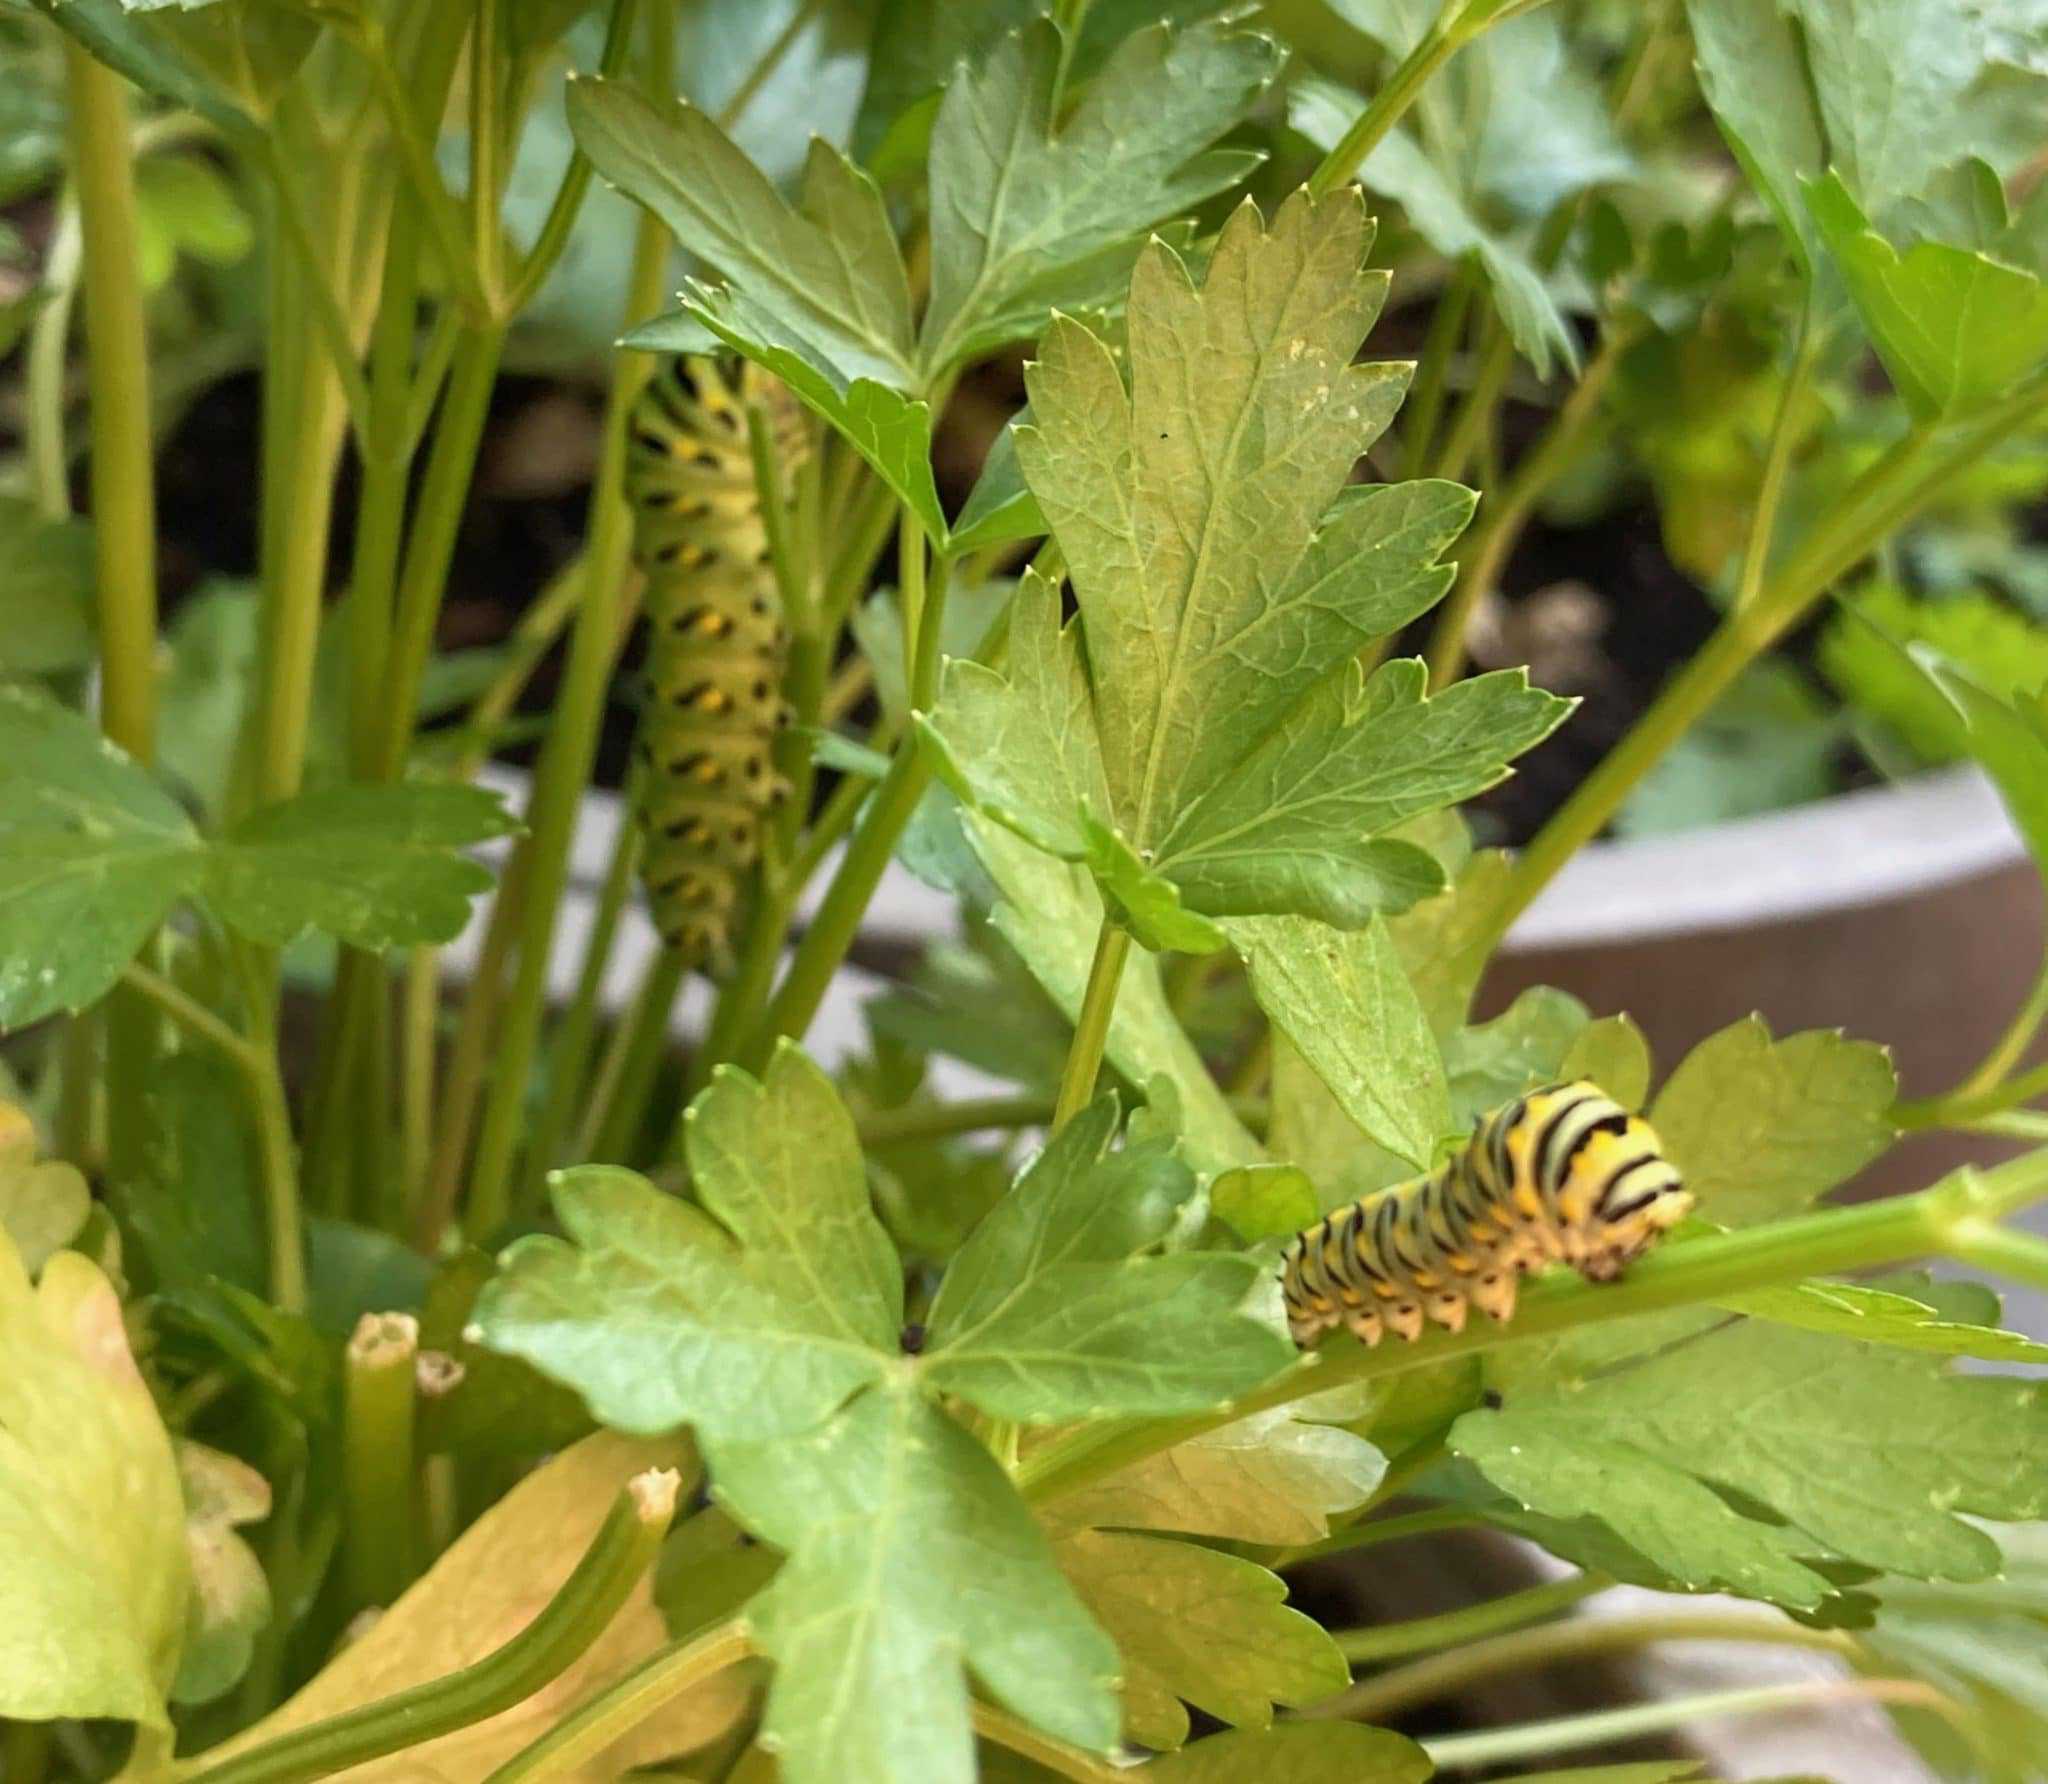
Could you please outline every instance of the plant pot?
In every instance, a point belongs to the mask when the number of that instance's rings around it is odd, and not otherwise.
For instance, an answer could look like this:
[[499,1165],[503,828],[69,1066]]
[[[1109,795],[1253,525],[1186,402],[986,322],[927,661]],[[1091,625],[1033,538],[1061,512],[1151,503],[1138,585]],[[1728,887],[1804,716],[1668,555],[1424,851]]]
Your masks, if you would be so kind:
[[[1756,1011],[1780,1034],[1831,1026],[1890,1047],[1907,1096],[1948,1088],[1982,1057],[2017,1008],[2041,959],[2042,913],[2037,878],[1993,789],[1977,770],[1958,768],[1694,832],[1592,845],[1581,851],[1516,925],[1481,989],[1481,1013],[1495,1014],[1527,987],[1545,983],[1572,992],[1597,1012],[1626,1011],[1642,1028],[1664,1070],[1702,1037]],[[1857,1182],[1869,1194],[1916,1188],[1959,1161],[2005,1156],[1999,1143],[1928,1135],[1903,1142]]]

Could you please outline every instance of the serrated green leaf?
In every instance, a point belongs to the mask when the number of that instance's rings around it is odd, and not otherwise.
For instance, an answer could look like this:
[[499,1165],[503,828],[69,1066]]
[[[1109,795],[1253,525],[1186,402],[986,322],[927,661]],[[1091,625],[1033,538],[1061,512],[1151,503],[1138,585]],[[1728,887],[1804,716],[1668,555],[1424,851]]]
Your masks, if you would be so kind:
[[203,62],[158,21],[136,17],[117,0],[33,0],[38,10],[87,47],[95,56],[146,91],[201,115],[232,139],[248,143],[260,128],[255,118],[233,100],[227,85],[211,77]]
[[[1967,700],[1951,684],[1970,682],[1994,694],[2016,695],[2048,686],[2048,630],[1987,589],[1962,587],[1925,600],[1890,581],[1875,581],[1842,596],[1818,643],[1819,665],[1844,700],[1896,733],[1918,759],[1937,766],[1973,755]],[[2030,750],[2020,750],[2011,765],[2029,772],[2000,774],[2000,789],[2039,859],[2048,851],[2048,805],[2035,797],[2039,785]]]
[[903,1316],[901,1268],[893,1246],[871,1207],[861,1146],[851,1117],[827,1076],[792,1042],[782,1043],[760,1083],[733,1067],[722,1067],[685,1116],[687,1155],[698,1198],[741,1242],[749,1271],[804,1305],[820,1335],[888,1350],[896,1346]]
[[[887,716],[907,721],[909,714],[902,618],[896,591],[886,589],[868,598],[855,610],[849,626],[872,668],[875,690]],[[945,600],[940,643],[944,656],[962,659],[973,657],[1009,606],[1018,585],[1008,578],[995,578],[983,584],[950,587]]]
[[1210,1210],[1247,1243],[1291,1234],[1313,1224],[1322,1212],[1314,1184],[1307,1172],[1295,1164],[1266,1164],[1241,1167],[1219,1174],[1210,1185]]
[[1078,1115],[1033,1159],[1008,1193],[974,1229],[952,1261],[927,1316],[928,1346],[935,1347],[992,1316],[1033,1276],[1071,1264],[1120,1262],[1160,1241],[1195,1189],[1194,1177],[1165,1143],[1152,1141],[1112,1150],[1119,1124],[1116,1099],[1102,1097]]
[[1976,251],[1935,241],[1918,241],[1902,253],[1873,228],[1836,172],[1806,185],[1805,197],[1878,354],[1909,409],[1923,422],[1965,416],[2009,394],[2014,386],[2048,359],[2048,286],[2039,277]]
[[720,1497],[755,1533],[789,1552],[783,1571],[749,1609],[756,1640],[777,1665],[763,1724],[788,1784],[836,1784],[850,1776],[883,1784],[971,1784],[975,1770],[964,1664],[997,1701],[1049,1732],[1090,1750],[1106,1751],[1116,1738],[1116,1651],[1060,1575],[1046,1539],[985,1447],[903,1385],[864,1392],[816,1435],[796,1443],[713,1442],[709,1457]]
[[1354,1123],[1380,1145],[1421,1167],[1432,1162],[1437,1142],[1453,1129],[1442,1059],[1383,918],[1349,934],[1299,917],[1233,918],[1225,925],[1249,969],[1255,996],[1273,1023],[1316,1072]]
[[1283,1581],[1255,1563],[1188,1543],[1134,1533],[1082,1530],[1063,1538],[1056,1550],[1061,1566],[1089,1609],[1114,1639],[1123,1657],[1124,1736],[1147,1747],[1174,1749],[1186,1742],[1190,1727],[1183,1701],[1234,1727],[1268,1728],[1275,1703],[1296,1707],[1333,1694],[1349,1682],[1349,1667],[1329,1635],[1312,1620],[1287,1606]]
[[45,519],[29,501],[0,497],[0,587],[7,591],[7,624],[0,632],[0,676],[42,676],[81,668],[93,662],[96,646],[92,615],[94,560],[91,527],[76,518]]
[[452,940],[469,920],[472,899],[493,884],[489,871],[459,851],[517,829],[496,794],[475,788],[417,783],[391,786],[349,785],[316,790],[258,811],[231,828],[209,852],[204,891],[226,921],[258,941],[281,947],[312,927],[368,950]]
[[[930,464],[932,421],[929,405],[873,378],[846,376],[825,354],[808,349],[804,343],[778,337],[773,317],[743,290],[711,288],[693,280],[685,289],[684,313],[721,343],[768,369],[853,446],[915,515],[934,544],[948,546],[948,532]],[[658,336],[644,328],[629,338],[637,345]]]
[[1232,1255],[1183,1253],[1116,1264],[1072,1265],[1023,1286],[983,1323],[959,1331],[944,1349],[924,1360],[929,1381],[940,1391],[957,1394],[996,1416],[1034,1425],[1107,1415],[1161,1415],[1215,1409],[1289,1365],[1297,1354],[1278,1331],[1244,1312],[1264,1273],[1256,1260]]
[[1588,1013],[1579,1000],[1552,987],[1537,986],[1523,991],[1506,1011],[1489,1022],[1460,1029],[1445,1039],[1443,1051],[1455,1120],[1452,1131],[1467,1131],[1483,1115],[1530,1089],[1563,1079],[1565,1060],[1589,1023]]
[[167,1728],[164,1696],[176,1671],[190,1581],[180,1487],[171,1444],[129,1349],[118,1297],[98,1268],[74,1252],[57,1253],[33,1289],[6,1233],[0,1231],[0,1714],[19,1719],[109,1718]]
[[1752,1015],[1703,1040],[1670,1075],[1651,1109],[1651,1124],[1697,1198],[1701,1215],[1723,1225],[1747,1225],[1801,1211],[1886,1151],[1895,1134],[1887,1113],[1896,1093],[1896,1077],[1883,1048],[1818,1029],[1775,1041],[1763,1019]]
[[1017,414],[999,431],[988,449],[978,478],[954,524],[950,547],[956,552],[979,550],[1009,541],[1042,535],[1048,529],[1036,500],[1025,483],[1016,452],[1016,429],[1031,425],[1028,408]]
[[1451,888],[1389,919],[1389,928],[1434,1033],[1443,1038],[1463,1023],[1502,926],[1498,918],[1511,892],[1512,864],[1505,851],[1487,850],[1474,854],[1458,871]]
[[203,843],[177,804],[84,719],[27,687],[0,687],[0,1030],[87,1005],[105,993],[176,900],[196,887],[201,871]]
[[1114,1412],[1162,1414],[1212,1405],[1284,1368],[1291,1353],[1272,1329],[1241,1312],[1261,1272],[1254,1259],[1213,1254],[1136,1257],[1131,1254],[1157,1242],[1194,1189],[1193,1178],[1164,1142],[1150,1141],[1107,1152],[1117,1122],[1114,1100],[1105,1098],[1067,1127],[968,1237],[933,1303],[920,1372],[937,1391],[958,1394],[996,1416],[1036,1423]]
[[601,1420],[622,1430],[654,1434],[691,1422],[706,1438],[725,1433],[757,1439],[814,1429],[859,1388],[884,1376],[892,1359],[860,1339],[831,1333],[845,1316],[787,1295],[768,1271],[750,1272],[712,1221],[628,1171],[600,1166],[559,1173],[554,1181],[554,1206],[568,1240],[539,1235],[518,1242],[505,1254],[504,1272],[478,1296],[475,1324],[481,1341],[578,1390]]
[[[995,928],[1022,956],[1052,999],[1072,1020],[1080,1007],[1104,907],[1089,875],[1038,851],[1010,831],[972,812],[965,814],[968,837],[1003,896],[992,915]],[[1141,955],[1126,962],[1106,1045],[1106,1058],[1133,1083],[1144,1084],[1161,1075],[1173,1083],[1179,1099],[1184,1155],[1195,1170],[1208,1172],[1260,1161],[1264,1153],[1239,1120],[1171,1011],[1154,958]]]
[[1315,1396],[1235,1422],[1177,1445],[1057,1501],[1051,1512],[1062,1527],[1158,1530],[1273,1546],[1298,1546],[1330,1534],[1330,1518],[1361,1506],[1385,1477],[1386,1459],[1373,1444],[1328,1420],[1358,1417],[1363,1409],[1353,1401],[1324,1406],[1333,1396]]
[[831,366],[848,385],[860,377],[899,391],[915,391],[907,278],[878,193],[869,180],[822,143],[814,144],[798,206],[792,207],[707,115],[684,101],[658,107],[627,83],[584,78],[570,86],[567,112],[578,142],[600,173],[662,218],[682,245],[716,268],[776,346]]
[[1652,1062],[1648,1041],[1631,1018],[1625,1014],[1597,1019],[1581,1030],[1570,1046],[1558,1070],[1561,1080],[1589,1080],[1626,1109],[1641,1110],[1647,1101],[1652,1074]]
[[1219,951],[1226,943],[1225,931],[1209,918],[1183,907],[1179,886],[1146,864],[1122,837],[1084,810],[1081,819],[1083,860],[1089,868],[1113,922],[1130,932],[1147,950],[1207,954]]
[[[1596,1516],[1680,1581],[1810,1608],[1829,1587],[1800,1557],[1830,1555],[1912,1577],[1969,1580],[1987,1578],[1999,1565],[1996,1544],[1957,1513],[2004,1519],[2036,1518],[2048,1504],[2048,1403],[2036,1382],[1948,1373],[1939,1358],[1747,1321],[1665,1350],[1583,1389],[1570,1384],[1509,1393],[1503,1410],[1467,1413],[1452,1430],[1451,1447],[1524,1505],[1553,1517]],[[1764,1508],[1781,1524],[1745,1514],[1724,1493]]]
[[[1944,1317],[1940,1311],[1910,1294],[1858,1283],[1809,1281],[1723,1298],[1718,1304],[1748,1317],[1896,1348],[2006,1362],[2048,1363],[2048,1345],[1988,1323],[1970,1323]],[[1994,1299],[1990,1318],[1997,1318]]]
[[[1076,322],[1055,323],[1029,381],[1036,423],[1017,438],[1020,461],[1071,567],[1084,621],[1115,824],[1139,847],[1152,847],[1237,756],[1360,645],[1439,597],[1450,573],[1433,562],[1468,516],[1470,498],[1453,489],[1353,490],[1340,517],[1327,518],[1355,461],[1387,425],[1407,380],[1402,367],[1350,363],[1385,298],[1386,276],[1363,270],[1370,234],[1355,193],[1316,205],[1297,195],[1264,228],[1255,207],[1241,206],[1225,229],[1199,291],[1176,256],[1156,247],[1139,258],[1129,310],[1131,395],[1109,351]],[[1363,549],[1379,560],[1370,574],[1350,561]],[[1206,367],[1200,387],[1185,382],[1188,364]],[[1215,709],[1230,713],[1229,727],[1202,720]]]
[[1951,665],[1916,653],[1916,659],[1963,715],[1970,752],[1993,780],[2038,870],[2048,879],[2048,732],[2048,700],[2042,691],[2016,692],[2011,700],[2001,700],[1970,675]]
[[1338,1722],[1294,1722],[1263,1730],[1237,1730],[1211,1736],[1148,1765],[1158,1784],[1242,1784],[1253,1777],[1263,1784],[1424,1784],[1434,1769],[1425,1752],[1406,1737],[1391,1731]]
[[1206,149],[1245,115],[1279,70],[1283,53],[1273,41],[1219,18],[1176,31],[1161,23],[1127,37],[1068,117],[1056,117],[1061,43],[1057,27],[1042,18],[996,44],[980,64],[956,75],[938,111],[931,146],[932,302],[923,326],[923,363],[939,375],[1010,342],[1035,336],[1054,311],[1089,307],[1121,283],[1141,231],[1237,184],[1256,165],[1257,156]]
[[[1410,132],[1398,127],[1383,138],[1359,169],[1357,178],[1366,189],[1399,203],[1411,226],[1433,250],[1454,262],[1472,254],[1483,268],[1501,317],[1517,349],[1541,376],[1549,376],[1555,361],[1575,369],[1579,360],[1577,340],[1525,246],[1484,226],[1468,202]],[[1289,92],[1289,123],[1319,149],[1332,150],[1365,107],[1365,99],[1328,81],[1309,76],[1295,83]]]
[[[1479,678],[1425,703],[1420,664],[1390,664],[1367,684],[1347,667],[1360,644],[1401,624],[1440,595],[1451,572],[1436,559],[1470,514],[1470,494],[1445,483],[1344,488],[1350,465],[1390,416],[1404,375],[1397,368],[1349,365],[1385,285],[1359,268],[1366,227],[1355,196],[1285,204],[1268,233],[1248,206],[1227,226],[1200,291],[1171,252],[1155,244],[1140,260],[1131,299],[1132,394],[1107,350],[1076,323],[1056,323],[1031,380],[1037,425],[1018,436],[1019,459],[1072,566],[1082,619],[1062,631],[1052,588],[1029,580],[1016,597],[1008,674],[951,664],[931,731],[953,784],[983,810],[1062,858],[1112,864],[1110,894],[1134,879],[1130,861],[1178,888],[1184,908],[1208,916],[1293,912],[1351,927],[1436,891],[1443,876],[1429,853],[1384,832],[1495,782],[1511,756],[1548,731],[1568,709],[1514,675]],[[1176,373],[1188,362],[1215,368],[1198,391]],[[1121,846],[1109,850],[1090,825],[1113,831]]]

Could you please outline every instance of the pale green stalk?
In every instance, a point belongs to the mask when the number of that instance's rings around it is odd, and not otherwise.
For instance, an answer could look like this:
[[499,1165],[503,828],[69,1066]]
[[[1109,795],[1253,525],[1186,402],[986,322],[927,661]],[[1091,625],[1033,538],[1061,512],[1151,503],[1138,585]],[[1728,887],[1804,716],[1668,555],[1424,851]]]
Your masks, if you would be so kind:
[[1662,1612],[1636,1616],[1578,1618],[1462,1642],[1457,1647],[1363,1681],[1306,1712],[1316,1719],[1350,1719],[1381,1723],[1433,1700],[1454,1696],[1483,1679],[1674,1641],[1733,1641],[1801,1648],[1846,1655],[1855,1652],[1854,1640],[1840,1632],[1813,1629],[1767,1613]]
[[539,1784],[571,1775],[597,1761],[605,1751],[673,1700],[744,1659],[751,1650],[745,1622],[734,1618],[695,1638],[671,1642],[562,1719],[544,1735],[491,1773],[485,1784]]
[[471,1725],[522,1702],[562,1673],[604,1633],[656,1557],[673,1515],[678,1484],[675,1474],[657,1470],[630,1480],[571,1576],[531,1623],[485,1659],[452,1673],[275,1738],[213,1766],[193,1761],[193,1784],[308,1784]]
[[1543,1755],[1567,1752],[1686,1727],[1716,1716],[1747,1715],[1845,1702],[1871,1702],[1918,1708],[1939,1714],[1973,1737],[1965,1710],[1931,1685],[1904,1679],[1869,1679],[1761,1686],[1718,1692],[1467,1735],[1423,1740],[1422,1746],[1441,1771],[1470,1769]]
[[1357,1667],[1478,1642],[1533,1623],[1545,1623],[1544,1636],[1560,1633],[1551,1619],[1613,1583],[1598,1574],[1584,1574],[1559,1581],[1547,1582],[1457,1610],[1385,1625],[1334,1632],[1333,1639],[1347,1661]]
[[1105,917],[1099,930],[1096,947],[1055,1104],[1052,1127],[1055,1134],[1092,1100],[1113,1016],[1119,986],[1133,940],[1129,932]]

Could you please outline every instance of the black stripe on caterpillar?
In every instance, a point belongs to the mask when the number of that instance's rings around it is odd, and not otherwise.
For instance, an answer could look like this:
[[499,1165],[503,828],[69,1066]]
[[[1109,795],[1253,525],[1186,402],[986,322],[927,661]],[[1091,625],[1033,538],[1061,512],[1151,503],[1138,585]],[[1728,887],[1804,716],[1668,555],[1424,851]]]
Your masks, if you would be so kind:
[[809,450],[804,416],[785,386],[754,366],[691,357],[656,375],[636,405],[629,427],[626,493],[634,515],[634,556],[646,575],[647,696],[637,739],[642,766],[635,815],[643,835],[641,874],[656,929],[689,965],[724,971],[747,879],[758,860],[767,815],[789,792],[774,760],[776,735],[790,720],[782,689],[788,647],[751,449],[749,410],[766,417],[785,473]]
[[1455,1333],[1475,1306],[1499,1322],[1512,1317],[1520,1277],[1555,1263],[1567,1265],[1592,1282],[1610,1281],[1690,1210],[1693,1202],[1649,1125],[1585,1081],[1535,1089],[1485,1118],[1464,1148],[1432,1172],[1340,1208],[1290,1240],[1283,1255],[1282,1285],[1290,1329],[1298,1345],[1311,1346],[1326,1331],[1342,1325],[1371,1346],[1389,1329],[1410,1342],[1420,1336],[1426,1318]]

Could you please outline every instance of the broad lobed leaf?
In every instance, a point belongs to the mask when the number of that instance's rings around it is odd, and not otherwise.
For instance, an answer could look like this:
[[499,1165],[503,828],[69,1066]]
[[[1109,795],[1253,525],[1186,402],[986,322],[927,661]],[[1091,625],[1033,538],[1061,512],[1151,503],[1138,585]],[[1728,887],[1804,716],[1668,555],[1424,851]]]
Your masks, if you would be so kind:
[[1703,1040],[1668,1077],[1649,1113],[1652,1125],[1694,1192],[1703,1217],[1726,1225],[1746,1225],[1802,1211],[1886,1150],[1895,1134],[1887,1113],[1896,1093],[1896,1078],[1884,1049],[1831,1031],[1812,1031],[1776,1041],[1760,1017],[1751,1016]]
[[2039,1517],[2048,1502],[2036,1461],[2048,1439],[2048,1401],[2036,1382],[1949,1373],[1940,1357],[1745,1321],[1662,1351],[1597,1381],[1510,1389],[1502,1409],[1469,1412],[1453,1427],[1450,1446],[1521,1503],[1550,1517],[1596,1516],[1687,1588],[1732,1590],[1797,1606],[1817,1606],[1831,1588],[1807,1561],[1833,1555],[1908,1577],[1969,1580],[1988,1578],[1999,1562],[1995,1543],[1958,1513],[2008,1520]]
[[1259,158],[1240,151],[1202,152],[1245,114],[1281,68],[1280,46],[1225,19],[1203,20],[1177,32],[1162,22],[1128,36],[1089,86],[1069,117],[1057,119],[1061,37],[1051,20],[1041,18],[994,45],[980,65],[956,77],[938,111],[931,151],[932,303],[924,324],[925,363],[941,374],[996,347],[1035,335],[1053,310],[1087,307],[1122,286],[1139,232],[1241,182]]
[[792,1443],[715,1440],[707,1446],[720,1498],[750,1527],[791,1555],[749,1614],[759,1643],[778,1664],[763,1724],[790,1784],[817,1784],[853,1776],[883,1784],[968,1784],[975,1774],[965,1665],[996,1699],[1051,1733],[1098,1752],[1115,1742],[1117,1653],[1058,1572],[1050,1546],[985,1446],[900,1380],[861,1394],[820,1430]]
[[1252,1562],[1201,1546],[1157,1536],[1095,1529],[1067,1534],[1055,1548],[1060,1564],[1082,1600],[1114,1639],[1123,1658],[1124,1736],[1140,1745],[1171,1750],[1186,1743],[1190,1727],[1184,1702],[1232,1726],[1264,1728],[1272,1723],[1274,1703],[1298,1707],[1343,1689],[1350,1670],[1327,1631],[1285,1603],[1286,1587],[1276,1575]]

